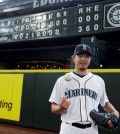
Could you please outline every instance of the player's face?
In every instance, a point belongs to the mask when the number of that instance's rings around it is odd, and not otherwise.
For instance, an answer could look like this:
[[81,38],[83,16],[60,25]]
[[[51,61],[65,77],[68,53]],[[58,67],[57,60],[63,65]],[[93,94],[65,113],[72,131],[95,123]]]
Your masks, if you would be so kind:
[[79,54],[74,56],[73,60],[75,63],[75,68],[80,70],[83,71],[87,69],[89,65],[91,60],[91,56],[89,54],[85,53],[81,53]]

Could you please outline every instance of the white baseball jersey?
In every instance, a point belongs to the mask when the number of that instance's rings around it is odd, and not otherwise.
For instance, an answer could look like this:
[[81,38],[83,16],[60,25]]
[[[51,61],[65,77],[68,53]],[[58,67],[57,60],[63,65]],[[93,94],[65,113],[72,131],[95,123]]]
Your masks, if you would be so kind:
[[90,111],[94,109],[98,110],[98,105],[101,104],[101,106],[104,106],[106,102],[108,102],[109,101],[107,95],[106,96],[105,86],[104,82],[102,78],[94,74],[89,72],[86,76],[82,77],[81,77],[73,72],[68,73],[72,76],[72,79],[68,81],[65,80],[63,76],[59,78],[58,79],[56,82],[52,92],[49,100],[51,103],[54,102],[59,105],[62,97],[66,95],[71,102],[69,107],[66,112],[64,112],[61,116],[61,120],[64,122],[72,123],[75,122],[89,122],[89,121],[93,122],[89,115]]

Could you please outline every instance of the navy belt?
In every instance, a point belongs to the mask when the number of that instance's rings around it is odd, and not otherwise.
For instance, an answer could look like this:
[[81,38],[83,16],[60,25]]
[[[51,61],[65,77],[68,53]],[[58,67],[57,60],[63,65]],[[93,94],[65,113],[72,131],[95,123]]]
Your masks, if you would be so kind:
[[91,127],[92,123],[88,124],[84,124],[76,123],[68,123],[66,124],[70,124],[75,127],[84,129],[87,128]]

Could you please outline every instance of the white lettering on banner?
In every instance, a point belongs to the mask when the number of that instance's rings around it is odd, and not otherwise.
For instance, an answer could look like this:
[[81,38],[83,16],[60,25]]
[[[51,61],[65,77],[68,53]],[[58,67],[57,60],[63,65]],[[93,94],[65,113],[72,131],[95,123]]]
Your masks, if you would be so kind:
[[33,3],[33,8],[42,7],[43,6],[56,4],[60,3],[64,3],[74,1],[72,0],[34,0]]
[[33,0],[33,8],[35,8],[39,7],[39,0]]

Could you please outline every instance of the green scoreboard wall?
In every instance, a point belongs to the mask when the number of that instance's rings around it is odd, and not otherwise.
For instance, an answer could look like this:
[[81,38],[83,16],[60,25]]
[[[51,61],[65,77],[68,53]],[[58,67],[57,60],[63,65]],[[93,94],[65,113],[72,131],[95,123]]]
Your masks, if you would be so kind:
[[[4,75],[6,76],[5,79],[5,85],[3,81],[3,83],[0,87],[0,92],[2,93],[2,97],[0,94],[0,108],[4,113],[3,103],[7,100],[6,95],[8,91],[8,88],[6,89],[5,87],[4,91],[2,90],[4,86],[9,85],[8,87],[12,86],[11,87],[10,89],[14,98],[16,97],[16,94],[18,94],[18,89],[20,85],[18,84],[17,83],[18,86],[14,86],[16,81],[15,81],[18,77],[18,83],[22,83],[22,91],[20,99],[18,102],[20,103],[20,107],[15,107],[15,103],[18,106],[18,104],[14,102],[12,102],[13,100],[14,99],[9,99],[9,103],[11,100],[11,103],[13,103],[13,109],[15,108],[20,109],[19,112],[12,112],[12,109],[7,111],[2,118],[2,113],[0,117],[0,122],[8,123],[13,124],[34,128],[46,130],[56,131],[57,132],[59,131],[60,123],[61,123],[60,119],[60,115],[56,115],[51,112],[51,106],[49,102],[48,101],[54,85],[58,77],[62,76],[63,75],[68,72],[73,71],[71,70],[28,70],[20,70],[8,71],[4,70],[6,71],[0,71],[0,79],[2,80]],[[98,75],[100,76],[105,80],[107,93],[111,103],[120,111],[119,99],[120,89],[119,91],[120,83],[119,84],[120,76],[120,70],[112,70],[108,69],[106,70],[100,69],[102,70],[98,70],[94,69],[96,70],[89,70]],[[109,134],[109,131],[99,129],[100,133],[101,134]],[[114,134],[118,134],[120,130],[120,128],[119,128],[112,132],[110,133]],[[18,121],[13,118],[17,113],[19,116]],[[21,76],[22,74],[23,76],[22,82],[20,82],[21,79],[17,76]],[[13,81],[11,85],[10,84],[9,80],[13,78]],[[11,115],[9,119],[8,117],[9,113]],[[10,79],[7,78],[10,74]],[[12,74],[14,77],[11,77]]]

